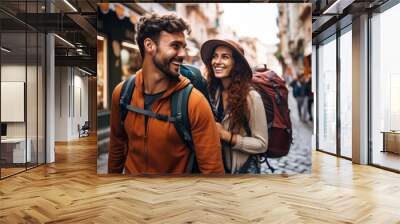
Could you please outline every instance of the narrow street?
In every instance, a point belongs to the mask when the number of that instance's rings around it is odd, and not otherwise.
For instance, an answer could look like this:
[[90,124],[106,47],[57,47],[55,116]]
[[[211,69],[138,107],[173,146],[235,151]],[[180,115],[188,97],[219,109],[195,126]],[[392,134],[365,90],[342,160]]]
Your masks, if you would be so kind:
[[[269,163],[275,170],[274,174],[280,174],[284,173],[288,174],[305,173],[311,173],[311,143],[312,129],[313,125],[312,121],[301,121],[298,115],[296,101],[293,96],[291,86],[289,89],[289,103],[290,113],[293,131],[293,143],[290,150],[289,154],[287,156],[275,159],[268,159]],[[270,174],[272,173],[265,163],[263,163],[261,169],[261,173],[266,174]],[[306,109],[302,110],[306,112]],[[306,116],[307,120],[309,118]]]

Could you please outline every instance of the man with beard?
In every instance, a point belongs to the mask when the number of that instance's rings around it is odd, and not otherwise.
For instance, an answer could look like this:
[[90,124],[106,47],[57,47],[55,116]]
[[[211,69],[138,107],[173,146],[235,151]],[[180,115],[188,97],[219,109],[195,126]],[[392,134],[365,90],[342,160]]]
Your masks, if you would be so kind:
[[[179,174],[185,173],[189,162],[190,151],[179,135],[173,123],[153,118],[153,117],[129,111],[126,116],[123,124],[121,124],[120,109],[120,99],[123,83],[119,83],[113,91],[110,124],[111,128],[108,167],[108,173],[145,174],[162,174],[166,173]],[[179,73],[179,68],[186,54],[185,30],[190,34],[190,27],[184,20],[173,15],[160,16],[155,14],[151,14],[140,18],[138,23],[136,40],[143,59],[142,69],[136,73],[135,86],[130,104],[131,106],[163,115],[171,115],[171,94],[184,88],[191,82]],[[190,125],[195,154],[200,172],[206,174],[224,174],[219,135],[210,106],[205,97],[197,90],[193,88],[189,96],[187,111]]]

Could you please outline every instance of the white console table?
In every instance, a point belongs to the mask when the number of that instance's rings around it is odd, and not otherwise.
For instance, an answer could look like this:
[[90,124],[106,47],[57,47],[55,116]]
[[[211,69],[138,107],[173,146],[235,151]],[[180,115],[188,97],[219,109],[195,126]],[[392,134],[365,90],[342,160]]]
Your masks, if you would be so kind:
[[8,138],[4,139],[1,139],[1,146],[2,152],[11,151],[12,151],[12,163],[20,163],[31,162],[31,156],[32,158],[31,149],[32,142],[30,138],[27,138],[26,141],[28,143],[25,152],[25,138]]

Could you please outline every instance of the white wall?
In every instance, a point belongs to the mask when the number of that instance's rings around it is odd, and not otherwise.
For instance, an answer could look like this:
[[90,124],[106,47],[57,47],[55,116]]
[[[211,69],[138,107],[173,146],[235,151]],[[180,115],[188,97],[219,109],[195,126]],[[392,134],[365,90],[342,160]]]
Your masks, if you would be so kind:
[[[2,107],[1,114],[1,122],[24,122],[25,120],[24,116],[25,100],[25,82],[9,82],[1,81],[1,109]],[[36,108],[36,105],[33,106]]]
[[71,128],[72,126],[71,134],[72,138],[74,138],[78,137],[78,130],[77,128],[78,124],[83,125],[85,121],[88,121],[88,78],[80,75],[83,75],[80,71],[75,69],[74,72],[74,84],[73,82],[74,88],[74,93],[73,91],[74,96],[72,96],[74,100],[74,107],[72,113],[73,117],[72,122]]
[[56,67],[55,70],[55,127],[55,141],[67,141],[67,137],[68,129],[67,121],[69,116],[68,109],[68,102],[69,98],[68,94],[69,90],[68,91],[69,86],[68,67]]
[[[54,117],[55,111],[55,74],[54,70],[55,60],[55,55],[54,48],[55,50],[54,35],[50,33],[46,35],[46,75],[45,79],[46,85],[46,163],[50,163],[55,162],[56,158],[55,146],[54,142],[55,130],[55,121]],[[50,2],[46,2],[47,6],[52,10],[52,5]]]
[[[4,81],[20,81],[25,82],[25,75],[26,71],[25,70],[25,64],[23,65],[14,64],[12,65],[2,65],[1,68],[1,80]],[[25,123],[23,122],[7,122],[7,137],[25,137]],[[1,108],[1,110],[7,110],[7,108]]]
[[82,72],[75,68],[69,67],[56,67],[56,72],[55,115],[55,122],[56,126],[55,141],[67,141],[79,138],[78,128],[78,124],[83,125],[85,121],[88,121],[88,78],[83,76]]
[[368,76],[367,78],[368,62],[367,58],[368,52],[368,42],[367,38],[368,24],[368,15],[361,15],[361,16],[353,19],[352,28],[352,94],[353,98],[352,101],[352,162],[359,164],[368,164],[368,100],[367,98],[368,94]]
[[[26,110],[27,119],[22,122],[5,122],[7,125],[7,138],[25,138],[25,134],[29,140],[30,138],[32,161],[35,162],[38,157],[39,159],[38,163],[44,163],[44,122],[44,88],[42,68],[34,66],[14,63],[15,64],[3,64],[1,68],[1,75],[2,73],[1,81],[5,82],[9,81],[14,82],[16,81],[25,83],[27,92],[26,97],[26,108],[25,103],[20,112],[25,113]],[[2,112],[13,113],[12,109],[8,107],[1,107]],[[7,96],[3,94],[2,98]],[[27,81],[24,80],[27,76]],[[37,157],[37,152],[40,155]]]
[[[12,64],[8,64],[10,65],[2,65],[1,68],[1,81],[12,81],[25,82],[26,68],[29,74],[33,72],[34,69],[36,74],[36,68],[32,66],[25,67],[25,63],[24,65]],[[25,137],[25,122],[7,122],[7,136],[10,137]],[[36,88],[35,90],[35,94],[28,92],[27,94],[28,98],[27,101],[28,103],[32,101],[31,98],[36,95]],[[28,121],[32,120],[30,114],[26,114],[28,115]],[[1,108],[1,110],[7,110],[7,108]],[[36,118],[36,113],[35,115],[35,120]],[[36,83],[33,84],[36,85]]]

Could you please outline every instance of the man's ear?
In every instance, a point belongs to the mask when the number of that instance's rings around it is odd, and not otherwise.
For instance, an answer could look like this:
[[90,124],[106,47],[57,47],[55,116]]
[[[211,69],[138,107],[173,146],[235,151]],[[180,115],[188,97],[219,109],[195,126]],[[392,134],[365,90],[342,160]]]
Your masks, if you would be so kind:
[[148,52],[149,54],[153,54],[154,51],[155,53],[156,48],[155,44],[153,40],[149,38],[145,38],[147,39],[144,39],[144,46],[145,52]]

